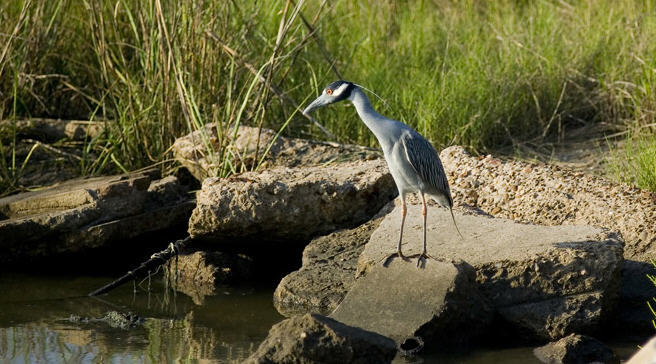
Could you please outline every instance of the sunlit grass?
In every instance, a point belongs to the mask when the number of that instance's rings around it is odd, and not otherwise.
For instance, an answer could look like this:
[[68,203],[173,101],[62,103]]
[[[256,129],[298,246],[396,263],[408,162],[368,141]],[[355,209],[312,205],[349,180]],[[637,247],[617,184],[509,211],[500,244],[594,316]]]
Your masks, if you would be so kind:
[[[565,137],[568,130],[591,123],[604,123],[624,129],[655,123],[656,22],[654,1],[553,2],[549,1],[363,1],[289,1],[267,0],[258,2],[126,0],[102,1],[82,0],[11,0],[0,3],[0,118],[39,116],[107,120],[106,133],[86,142],[79,168],[81,174],[94,174],[131,170],[155,163],[170,168],[170,146],[176,137],[216,121],[221,141],[217,150],[206,137],[201,141],[215,160],[217,176],[239,172],[239,166],[233,166],[223,138],[241,124],[271,127],[290,135],[323,139],[329,137],[301,115],[285,97],[300,103],[340,76],[376,91],[386,102],[372,98],[373,105],[382,113],[410,124],[441,148],[458,143],[477,153],[523,141]],[[375,145],[375,140],[350,107],[332,107],[315,114],[318,121],[341,141]],[[22,161],[7,162],[15,139],[3,137],[2,176],[16,175]],[[284,94],[283,100],[267,85],[273,85]],[[639,181],[637,168],[630,180]],[[8,188],[4,177],[0,189]]]
[[612,171],[617,179],[637,186],[641,188],[656,191],[656,133],[653,132],[629,137],[625,143],[623,148],[618,148],[613,151],[610,161]]

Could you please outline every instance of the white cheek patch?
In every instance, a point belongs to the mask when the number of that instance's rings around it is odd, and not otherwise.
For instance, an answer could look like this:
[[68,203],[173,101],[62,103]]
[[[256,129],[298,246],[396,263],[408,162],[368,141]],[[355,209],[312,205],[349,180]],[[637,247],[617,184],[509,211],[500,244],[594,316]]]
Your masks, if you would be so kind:
[[348,83],[343,83],[343,84],[338,87],[338,88],[334,90],[333,95],[334,96],[340,96],[346,89],[349,85]]

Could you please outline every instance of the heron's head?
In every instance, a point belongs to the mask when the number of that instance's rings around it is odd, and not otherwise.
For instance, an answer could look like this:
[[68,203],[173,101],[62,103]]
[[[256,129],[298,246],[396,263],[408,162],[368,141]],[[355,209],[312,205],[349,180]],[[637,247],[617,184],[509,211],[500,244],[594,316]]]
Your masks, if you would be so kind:
[[324,88],[321,95],[308,105],[303,112],[303,114],[307,115],[315,109],[337,102],[345,100],[350,97],[352,90],[356,87],[353,83],[346,81],[340,80],[330,84]]

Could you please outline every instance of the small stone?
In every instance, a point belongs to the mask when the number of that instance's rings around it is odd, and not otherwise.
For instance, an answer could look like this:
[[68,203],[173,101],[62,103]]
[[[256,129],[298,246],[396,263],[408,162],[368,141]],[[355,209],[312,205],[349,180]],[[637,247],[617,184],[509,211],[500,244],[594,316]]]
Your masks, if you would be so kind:
[[196,251],[194,252],[184,252],[177,257],[176,272],[169,272],[169,274],[177,274],[178,280],[175,289],[190,296],[196,304],[200,305],[203,303],[206,296],[211,296],[216,294],[216,288],[223,284],[241,282],[250,278],[253,267],[253,260],[249,257],[243,254],[235,254],[223,252],[205,251]]
[[346,325],[333,319],[317,314],[306,314],[285,320],[273,326],[267,337],[245,363],[333,363],[337,364],[348,363],[390,363],[396,354],[396,345],[393,340],[375,333]]
[[534,354],[538,359],[544,363],[555,364],[586,364],[596,362],[607,364],[616,363],[620,362],[611,349],[596,339],[585,335],[572,334],[555,342],[552,342],[544,346],[534,349]]

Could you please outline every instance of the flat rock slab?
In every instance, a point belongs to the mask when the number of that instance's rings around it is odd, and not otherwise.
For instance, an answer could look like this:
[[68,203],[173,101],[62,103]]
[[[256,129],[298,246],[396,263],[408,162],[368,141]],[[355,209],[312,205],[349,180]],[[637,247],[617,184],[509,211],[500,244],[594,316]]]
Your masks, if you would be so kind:
[[358,279],[340,304],[330,317],[350,325],[376,332],[394,339],[399,343],[410,337],[418,336],[430,344],[447,345],[463,343],[483,332],[486,326],[491,320],[491,314],[477,289],[472,267],[463,262],[454,263],[431,260],[423,268],[419,268],[412,262],[397,259],[392,261],[387,267],[376,265],[365,276]]
[[202,181],[206,178],[217,175],[217,171],[222,168],[222,162],[214,160],[207,152],[206,147],[210,146],[216,150],[223,148],[233,156],[232,165],[239,171],[243,170],[248,171],[257,168],[261,170],[284,166],[291,167],[320,165],[328,163],[377,159],[382,157],[381,152],[375,149],[356,145],[349,145],[278,136],[276,132],[270,129],[241,126],[236,130],[226,130],[219,132],[215,123],[209,123],[202,130],[198,130],[177,139],[172,148],[176,159],[191,172],[193,176]]
[[48,257],[53,254],[75,252],[90,248],[96,248],[144,234],[166,229],[184,223],[190,214],[194,204],[187,196],[184,188],[179,185],[175,176],[155,181],[154,175],[146,173],[71,180],[47,189],[13,195],[0,199],[0,249],[8,253],[0,255],[0,261],[7,263],[15,263],[36,258]]
[[[542,226],[521,224],[508,220],[475,215],[456,214],[456,220],[465,238],[461,240],[456,232],[448,210],[429,205],[428,214],[428,253],[437,259],[448,260],[462,259],[474,267],[480,291],[501,316],[518,328],[539,339],[555,339],[575,331],[588,330],[598,324],[613,306],[618,294],[623,244],[618,235],[603,229],[586,226]],[[396,249],[401,217],[399,206],[383,220],[371,237],[358,261],[358,275],[367,275],[374,269],[378,269],[382,260]],[[422,245],[421,205],[409,205],[404,236],[403,252],[407,255],[419,253]],[[427,268],[434,261],[428,259]]]
[[285,241],[304,240],[342,228],[355,226],[369,219],[396,195],[396,188],[383,160],[341,163],[333,165],[297,168],[280,167],[260,172],[248,172],[225,179],[207,177],[197,198],[197,204],[189,223],[189,234],[196,239],[215,241],[238,237],[244,240]]
[[268,336],[251,356],[244,363],[334,363],[338,364],[349,363],[390,363],[396,354],[396,346],[393,340],[375,333],[349,326],[324,316],[316,314],[307,314],[285,320],[273,326],[270,331]]

